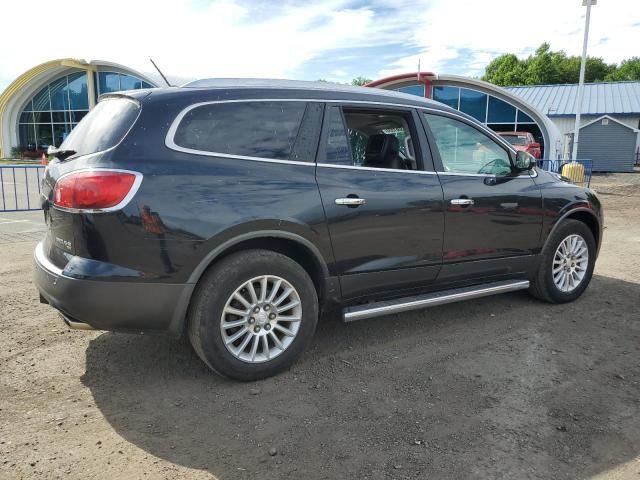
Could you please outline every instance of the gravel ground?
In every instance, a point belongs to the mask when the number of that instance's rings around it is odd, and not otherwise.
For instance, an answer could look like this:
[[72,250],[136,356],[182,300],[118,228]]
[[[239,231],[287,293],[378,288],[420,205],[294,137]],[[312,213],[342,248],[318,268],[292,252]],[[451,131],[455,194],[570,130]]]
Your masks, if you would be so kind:
[[600,192],[606,208],[605,240],[592,283],[584,296],[573,304],[554,306],[540,303],[521,292],[346,325],[332,319],[321,324],[312,348],[291,370],[271,379],[251,384],[233,383],[209,373],[186,344],[160,336],[68,331],[51,308],[39,304],[30,279],[31,254],[36,242],[29,238],[0,245],[0,478],[218,478],[222,479],[287,478],[325,479],[450,478],[640,478],[640,174],[596,177],[592,186]]

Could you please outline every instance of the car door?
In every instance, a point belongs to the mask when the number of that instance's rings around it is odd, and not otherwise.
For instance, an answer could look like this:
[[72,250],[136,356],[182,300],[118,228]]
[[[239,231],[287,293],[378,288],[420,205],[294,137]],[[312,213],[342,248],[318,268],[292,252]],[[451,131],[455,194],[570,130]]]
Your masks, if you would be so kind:
[[445,209],[445,229],[443,249],[443,267],[438,278],[439,282],[473,280],[480,278],[517,277],[530,270],[538,251],[543,219],[542,196],[532,177],[536,172],[516,172],[512,167],[512,153],[498,137],[470,120],[458,115],[441,112],[424,111],[422,115],[436,168],[443,188]]
[[[339,277],[344,298],[353,298],[377,292],[394,292],[419,289],[435,279],[441,266],[444,217],[442,189],[426,148],[422,148],[426,140],[417,112],[408,107],[356,106],[328,104],[325,113],[323,132],[319,149],[316,176],[327,220],[335,261],[331,267],[331,274]],[[397,155],[387,155],[398,149]]]

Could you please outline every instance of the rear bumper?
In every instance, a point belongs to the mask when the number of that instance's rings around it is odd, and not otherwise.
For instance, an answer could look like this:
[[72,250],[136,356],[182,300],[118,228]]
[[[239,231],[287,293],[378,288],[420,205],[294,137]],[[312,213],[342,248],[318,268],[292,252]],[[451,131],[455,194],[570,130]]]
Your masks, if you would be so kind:
[[73,278],[50,262],[45,253],[42,242],[35,249],[34,258],[33,281],[45,301],[63,314],[68,321],[87,325],[100,330],[130,331],[161,330],[176,332],[177,325],[182,325],[193,287],[191,284],[172,284],[138,281],[114,281]]

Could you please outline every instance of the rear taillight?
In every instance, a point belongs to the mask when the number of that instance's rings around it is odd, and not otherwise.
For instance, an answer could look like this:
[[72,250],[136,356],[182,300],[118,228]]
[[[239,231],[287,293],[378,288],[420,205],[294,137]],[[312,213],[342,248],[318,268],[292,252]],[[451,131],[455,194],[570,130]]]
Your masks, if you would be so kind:
[[55,185],[53,198],[55,207],[78,210],[92,210],[111,209],[115,207],[123,207],[125,199],[139,186],[142,177],[139,173],[113,170],[93,170],[91,171],[82,171],[68,174],[60,178]]

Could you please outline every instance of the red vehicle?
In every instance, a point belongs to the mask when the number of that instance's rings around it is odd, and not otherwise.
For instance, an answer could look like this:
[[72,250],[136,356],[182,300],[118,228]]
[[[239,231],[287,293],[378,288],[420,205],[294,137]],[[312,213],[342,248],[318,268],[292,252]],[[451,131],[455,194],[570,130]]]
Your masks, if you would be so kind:
[[534,156],[537,160],[542,158],[541,145],[535,139],[531,133],[527,132],[495,132],[507,141],[517,150],[525,151]]

